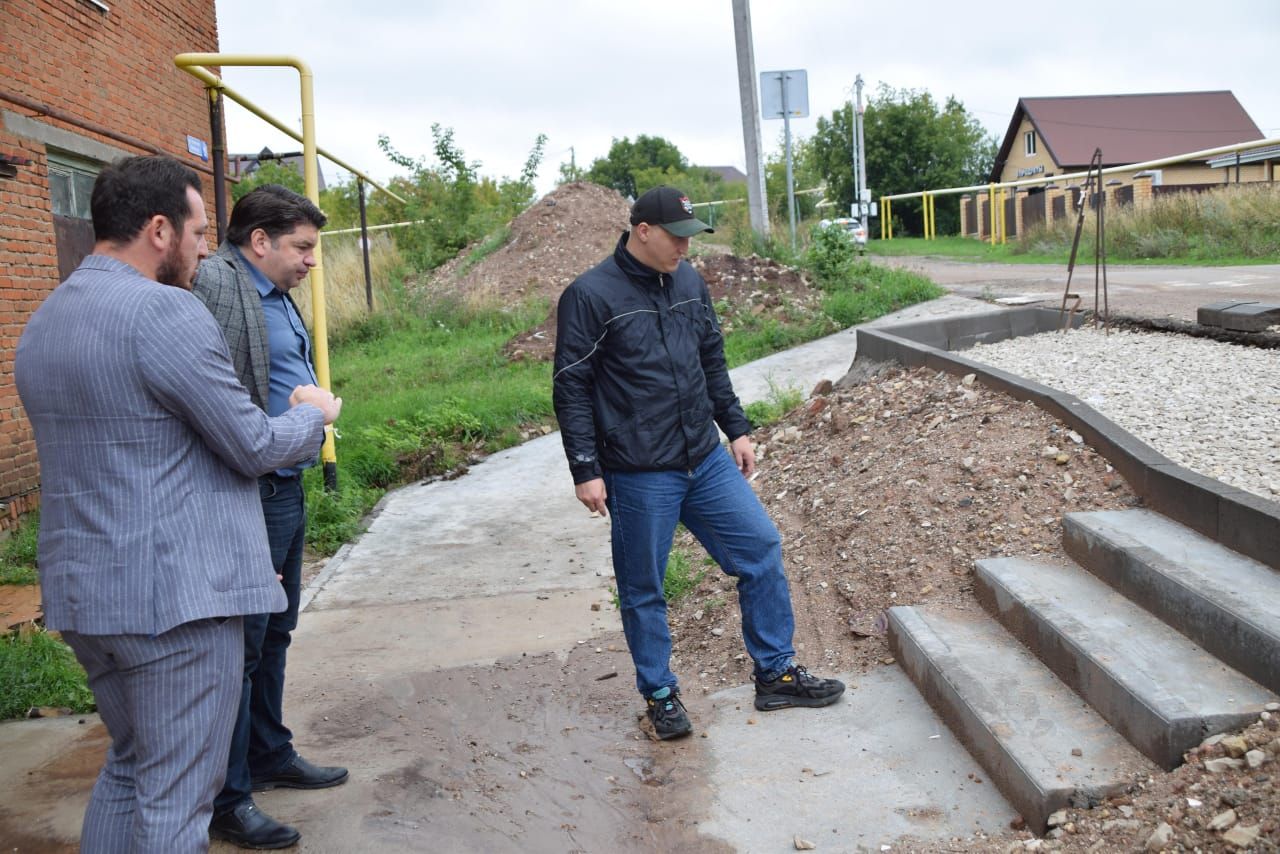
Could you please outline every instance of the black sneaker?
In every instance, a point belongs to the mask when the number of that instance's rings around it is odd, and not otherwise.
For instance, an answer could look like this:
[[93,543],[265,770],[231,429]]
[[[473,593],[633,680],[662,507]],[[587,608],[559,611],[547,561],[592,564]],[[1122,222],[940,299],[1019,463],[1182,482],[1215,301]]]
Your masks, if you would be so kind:
[[660,741],[685,736],[691,733],[692,725],[677,692],[673,690],[667,697],[661,699],[647,698],[647,715],[652,724],[656,736]]
[[756,678],[756,689],[755,708],[760,711],[769,711],[792,707],[822,707],[835,703],[845,690],[845,685],[838,680],[821,678],[811,675],[804,667],[794,664],[770,681]]

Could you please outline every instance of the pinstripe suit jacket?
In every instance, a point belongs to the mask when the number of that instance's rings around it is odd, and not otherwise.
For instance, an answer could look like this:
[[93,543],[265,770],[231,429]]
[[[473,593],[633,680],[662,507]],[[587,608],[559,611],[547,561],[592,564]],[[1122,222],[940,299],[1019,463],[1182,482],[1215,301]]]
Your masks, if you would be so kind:
[[243,385],[248,389],[255,404],[266,411],[269,392],[269,371],[270,355],[265,317],[261,297],[246,266],[246,262],[234,247],[224,242],[214,255],[201,263],[193,291],[213,315],[225,335],[235,369]]
[[315,456],[323,437],[323,413],[305,404],[273,419],[255,406],[233,371],[223,334],[202,304],[184,289],[159,285],[116,259],[95,255],[88,258],[34,313],[21,338],[15,358],[15,383],[34,429],[42,470],[42,513],[38,560],[48,627],[88,634],[159,634],[185,622],[210,617],[271,612],[283,609],[287,602],[272,567],[255,476]]

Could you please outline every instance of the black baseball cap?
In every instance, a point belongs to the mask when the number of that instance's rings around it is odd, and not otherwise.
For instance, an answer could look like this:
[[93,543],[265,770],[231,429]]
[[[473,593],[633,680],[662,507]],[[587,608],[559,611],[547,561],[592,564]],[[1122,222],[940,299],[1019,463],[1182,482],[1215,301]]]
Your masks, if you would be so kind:
[[713,233],[714,229],[694,217],[692,204],[686,195],[679,190],[669,186],[662,185],[651,189],[642,194],[634,203],[631,209],[630,222],[633,226],[643,222],[653,225],[659,225],[672,234],[678,237],[690,237],[701,232]]

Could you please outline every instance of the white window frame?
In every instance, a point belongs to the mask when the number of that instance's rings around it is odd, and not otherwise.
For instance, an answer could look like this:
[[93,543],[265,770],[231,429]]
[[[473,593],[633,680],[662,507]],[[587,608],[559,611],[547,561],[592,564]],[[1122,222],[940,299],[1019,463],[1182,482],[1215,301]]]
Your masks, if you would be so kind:
[[92,185],[103,165],[56,150],[50,149],[46,151],[50,188],[50,201],[53,205],[53,194],[52,185],[56,176],[67,181],[70,203],[70,210],[53,210],[54,215],[86,220],[91,219],[90,208],[90,194]]
[[1032,130],[1024,132],[1024,155],[1029,157],[1035,155],[1037,146],[1036,141],[1036,132]]

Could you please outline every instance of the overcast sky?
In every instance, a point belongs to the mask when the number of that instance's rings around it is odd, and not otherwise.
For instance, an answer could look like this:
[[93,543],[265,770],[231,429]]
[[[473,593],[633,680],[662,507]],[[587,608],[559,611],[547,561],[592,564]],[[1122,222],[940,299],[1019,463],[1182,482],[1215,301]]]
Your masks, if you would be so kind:
[[[454,128],[458,146],[491,177],[517,176],[538,132],[549,136],[538,189],[549,190],[571,146],[581,167],[606,154],[612,138],[659,135],[675,143],[693,164],[745,166],[730,0],[650,0],[641,4],[597,0],[465,0],[313,0],[305,5],[243,0],[217,0],[220,45],[223,53],[286,54],[304,59],[314,71],[319,145],[381,181],[397,172],[376,147],[381,133],[406,155],[430,155],[432,122]],[[811,135],[816,117],[829,114],[851,98],[855,75],[865,79],[864,98],[879,85],[928,90],[940,101],[953,95],[996,136],[1002,138],[1019,97],[1220,90],[1231,90],[1266,136],[1280,137],[1280,95],[1273,58],[1280,40],[1280,8],[1274,0],[1222,0],[1212,3],[1177,0],[1079,0],[1047,9],[1039,4],[973,4],[935,0],[871,3],[849,0],[752,0],[751,5],[756,71],[805,69],[808,76],[810,118],[792,120],[793,135]],[[287,124],[300,126],[298,78],[293,70],[225,68],[224,81]],[[232,103],[227,105],[226,120],[231,151],[298,150],[300,146]],[[781,149],[782,121],[761,122],[765,151]],[[335,178],[336,167],[321,161],[327,180]]]

